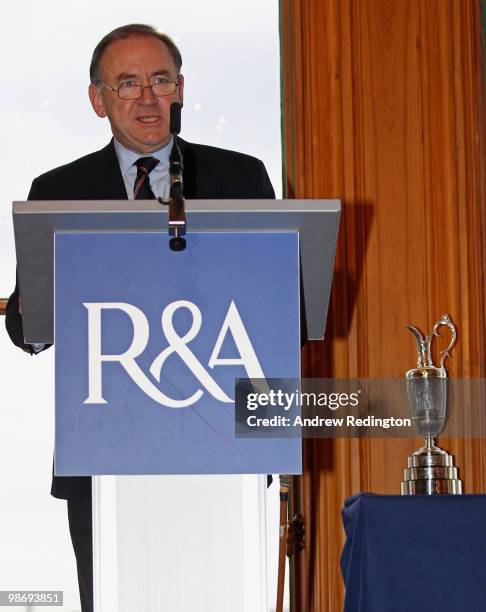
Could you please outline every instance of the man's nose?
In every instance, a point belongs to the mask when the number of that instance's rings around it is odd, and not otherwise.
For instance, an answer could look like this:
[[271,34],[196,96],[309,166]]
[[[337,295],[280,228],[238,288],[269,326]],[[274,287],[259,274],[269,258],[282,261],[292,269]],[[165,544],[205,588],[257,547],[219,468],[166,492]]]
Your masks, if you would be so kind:
[[142,94],[138,100],[139,102],[140,103],[148,105],[152,104],[156,101],[156,97],[153,92],[152,87],[152,86],[148,85],[150,86],[145,86],[142,91]]

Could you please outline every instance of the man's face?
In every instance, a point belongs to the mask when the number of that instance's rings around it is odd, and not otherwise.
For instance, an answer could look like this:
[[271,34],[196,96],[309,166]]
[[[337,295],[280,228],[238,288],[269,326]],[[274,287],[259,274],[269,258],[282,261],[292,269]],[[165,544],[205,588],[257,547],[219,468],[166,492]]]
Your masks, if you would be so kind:
[[[179,75],[179,86],[171,96],[155,97],[150,88],[144,88],[141,98],[128,100],[120,99],[116,92],[90,84],[89,95],[93,107],[98,116],[109,118],[113,135],[125,147],[138,153],[145,154],[153,152],[165,145],[170,139],[170,105],[175,101],[182,103],[183,89],[183,77]],[[167,46],[161,41],[151,36],[132,36],[126,39],[113,41],[105,50],[100,61],[100,79],[107,85],[117,90],[122,83],[130,81],[137,84],[146,85],[154,83],[156,78],[162,77],[171,81],[178,81],[175,64]]]

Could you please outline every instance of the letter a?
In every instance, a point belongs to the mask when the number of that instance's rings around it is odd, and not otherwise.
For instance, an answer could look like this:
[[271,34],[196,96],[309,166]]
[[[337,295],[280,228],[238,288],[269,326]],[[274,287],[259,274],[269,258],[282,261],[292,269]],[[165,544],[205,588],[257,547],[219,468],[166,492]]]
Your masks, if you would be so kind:
[[[208,365],[213,369],[215,365],[243,365],[249,378],[265,378],[264,374],[250,340],[234,301],[232,301],[229,308],[213,350]],[[241,358],[234,358],[228,359],[219,357],[223,342],[229,330],[232,335]]]

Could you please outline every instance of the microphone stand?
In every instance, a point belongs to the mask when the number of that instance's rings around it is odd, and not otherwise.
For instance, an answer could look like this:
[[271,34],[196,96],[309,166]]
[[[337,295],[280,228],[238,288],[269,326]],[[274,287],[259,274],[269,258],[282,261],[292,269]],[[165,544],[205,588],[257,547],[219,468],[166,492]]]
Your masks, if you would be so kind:
[[276,612],[283,612],[283,608],[285,584],[285,576],[286,554],[288,531],[288,499],[290,487],[290,475],[279,475],[280,485],[280,505],[279,528],[279,546],[278,563],[277,586]]
[[169,158],[170,188],[170,193],[168,207],[168,227],[169,235],[173,237],[169,241],[170,248],[175,251],[180,251],[186,249],[186,241],[183,237],[186,232],[185,201],[183,193],[183,157],[179,147],[177,134],[180,132],[180,117],[181,107],[179,103],[175,102],[171,104],[170,113],[170,130],[173,136],[173,144]]

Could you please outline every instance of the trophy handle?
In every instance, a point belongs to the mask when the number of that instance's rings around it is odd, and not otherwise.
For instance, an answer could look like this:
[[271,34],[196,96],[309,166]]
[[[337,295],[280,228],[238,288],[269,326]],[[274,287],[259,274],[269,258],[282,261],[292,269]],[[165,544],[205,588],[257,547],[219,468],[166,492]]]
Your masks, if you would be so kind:
[[[455,344],[457,340],[457,333],[456,328],[449,315],[443,314],[439,321],[434,325],[433,331],[433,335],[438,337],[440,335],[439,331],[440,327],[448,327],[451,333],[451,340],[448,347],[443,351],[440,352],[441,355],[440,368],[443,368],[446,360],[450,355],[451,351]],[[429,350],[430,348],[430,342],[429,344]]]

